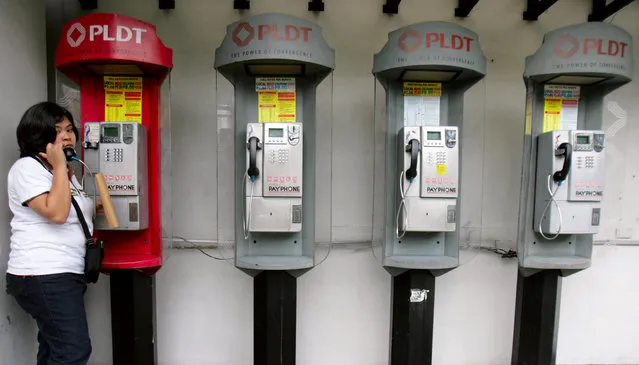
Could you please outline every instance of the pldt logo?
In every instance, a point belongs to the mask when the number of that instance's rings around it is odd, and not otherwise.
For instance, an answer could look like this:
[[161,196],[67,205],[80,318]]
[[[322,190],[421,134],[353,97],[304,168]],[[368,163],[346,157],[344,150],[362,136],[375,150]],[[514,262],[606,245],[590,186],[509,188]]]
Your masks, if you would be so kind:
[[579,41],[572,35],[568,34],[560,38],[555,44],[554,50],[557,55],[561,58],[567,59],[572,57],[579,49]]
[[[67,41],[70,46],[74,48],[79,46],[83,42],[86,37],[86,29],[79,23],[74,23],[69,29],[66,35]],[[77,31],[78,36],[74,40],[74,35]]]
[[249,23],[243,22],[238,25],[232,34],[232,39],[235,44],[240,47],[244,47],[250,43],[254,37],[255,33],[254,29]]

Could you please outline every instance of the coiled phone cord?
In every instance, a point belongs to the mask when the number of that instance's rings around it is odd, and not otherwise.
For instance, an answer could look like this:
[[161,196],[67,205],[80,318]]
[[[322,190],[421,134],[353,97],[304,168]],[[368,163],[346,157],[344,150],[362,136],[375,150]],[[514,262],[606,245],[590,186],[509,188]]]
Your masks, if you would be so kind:
[[[550,195],[550,199],[542,213],[539,223],[539,232],[543,238],[549,240],[553,240],[557,238],[560,234],[562,226],[563,220],[561,209],[555,197],[558,190],[561,185],[562,181],[558,181],[556,188],[552,192],[551,183],[552,176],[553,175],[549,174],[547,180],[547,190]],[[556,233],[553,237],[548,237],[543,233],[542,226],[542,222],[545,216],[548,209],[553,202],[554,202],[558,212],[559,218],[559,226]]]
[[405,198],[413,183],[413,179],[410,179],[408,187],[404,190],[404,170],[401,171],[399,178],[399,188],[401,200],[397,210],[396,219],[395,234],[396,238],[401,239],[406,233],[405,229],[400,235],[399,229],[400,225],[400,215],[403,209],[404,213],[403,222],[403,226],[405,227],[407,223],[407,210],[405,204]]

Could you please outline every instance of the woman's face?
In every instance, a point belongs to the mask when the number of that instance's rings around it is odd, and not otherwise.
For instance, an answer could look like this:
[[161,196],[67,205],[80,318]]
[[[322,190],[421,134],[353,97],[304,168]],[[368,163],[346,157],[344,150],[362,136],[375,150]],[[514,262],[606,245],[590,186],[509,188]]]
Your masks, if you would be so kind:
[[62,144],[63,148],[69,147],[71,148],[75,148],[76,140],[73,130],[71,122],[65,117],[62,121],[56,124],[56,128],[57,136],[54,144]]

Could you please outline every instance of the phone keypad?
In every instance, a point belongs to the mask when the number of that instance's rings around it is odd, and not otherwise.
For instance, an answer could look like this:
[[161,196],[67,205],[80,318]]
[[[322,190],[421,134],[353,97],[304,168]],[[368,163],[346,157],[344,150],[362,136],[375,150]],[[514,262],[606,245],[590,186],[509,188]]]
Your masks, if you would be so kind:
[[104,157],[106,162],[123,162],[123,149],[121,148],[115,148],[111,149],[106,149],[105,155]]
[[289,161],[289,150],[287,149],[281,149],[277,150],[271,150],[268,157],[271,164],[287,164]]
[[436,164],[438,165],[442,164],[446,164],[447,158],[447,156],[446,152],[440,152],[432,153],[432,152],[427,154],[426,159],[428,164],[431,165]]

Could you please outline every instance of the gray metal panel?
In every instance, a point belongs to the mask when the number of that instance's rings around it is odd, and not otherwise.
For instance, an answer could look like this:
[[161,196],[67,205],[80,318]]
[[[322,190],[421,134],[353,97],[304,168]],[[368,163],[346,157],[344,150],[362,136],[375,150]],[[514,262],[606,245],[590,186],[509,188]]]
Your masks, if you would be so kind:
[[379,53],[374,56],[374,64],[372,72],[385,81],[397,79],[405,69],[434,70],[445,70],[461,72],[456,80],[480,80],[486,73],[486,61],[480,44],[478,35],[470,30],[454,23],[442,22],[422,22],[400,28],[389,33],[388,41]]
[[246,63],[297,64],[306,64],[306,75],[327,72],[335,68],[335,59],[334,50],[329,47],[322,35],[322,28],[314,23],[290,15],[266,13],[249,17],[237,21],[227,26],[227,33],[221,45],[216,49],[214,67],[220,71],[233,82],[234,74],[241,75],[246,73],[242,65]]
[[614,25],[601,22],[590,22],[564,27],[550,32],[545,35],[541,47],[532,55],[526,58],[524,77],[530,77],[542,82],[554,76],[576,74],[612,78],[611,83],[624,83],[630,81],[633,74],[634,58],[632,37],[628,32]]
[[[97,215],[95,221],[95,230],[140,230],[148,228],[149,221],[148,200],[148,194],[147,131],[145,126],[136,122],[86,122],[82,141],[96,143],[96,136],[100,142],[97,145],[98,149],[90,148],[84,148],[84,160],[94,174],[100,172],[104,175],[111,197],[116,215],[120,224],[118,228],[109,228],[104,214]],[[117,127],[119,132],[119,143],[109,143],[101,141],[105,127]],[[85,189],[89,195],[97,194],[94,179],[85,179]]]

